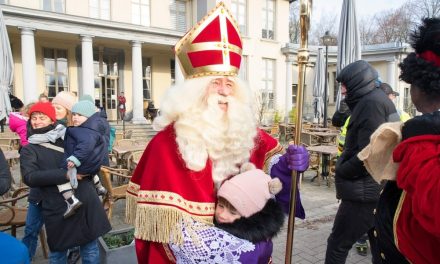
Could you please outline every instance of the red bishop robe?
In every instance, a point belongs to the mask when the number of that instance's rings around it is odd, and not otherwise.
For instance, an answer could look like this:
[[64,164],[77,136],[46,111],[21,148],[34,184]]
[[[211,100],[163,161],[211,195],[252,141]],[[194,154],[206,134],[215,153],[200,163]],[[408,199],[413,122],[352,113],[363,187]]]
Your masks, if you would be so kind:
[[[179,152],[173,125],[169,125],[155,136],[149,143],[134,172],[127,190],[126,215],[127,222],[135,225],[136,249],[139,263],[174,263],[174,258],[168,247],[169,242],[178,243],[182,242],[182,234],[179,227],[182,220],[192,218],[199,222],[212,223],[214,214],[216,197],[212,175],[212,165],[209,159],[204,169],[196,172],[187,168]],[[255,140],[255,146],[251,154],[250,161],[255,164],[257,168],[262,169],[267,173],[268,166],[272,156],[282,152],[283,148],[277,141],[264,131],[259,130]]]

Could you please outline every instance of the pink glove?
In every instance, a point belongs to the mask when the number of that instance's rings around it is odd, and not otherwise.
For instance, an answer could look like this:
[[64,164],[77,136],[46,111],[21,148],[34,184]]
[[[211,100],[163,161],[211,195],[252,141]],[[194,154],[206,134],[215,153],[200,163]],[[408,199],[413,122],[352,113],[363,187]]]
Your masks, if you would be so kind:
[[306,171],[309,166],[309,154],[307,150],[304,146],[290,145],[289,146],[286,151],[286,154],[283,155],[287,157],[286,158],[287,164],[289,169],[301,172]]

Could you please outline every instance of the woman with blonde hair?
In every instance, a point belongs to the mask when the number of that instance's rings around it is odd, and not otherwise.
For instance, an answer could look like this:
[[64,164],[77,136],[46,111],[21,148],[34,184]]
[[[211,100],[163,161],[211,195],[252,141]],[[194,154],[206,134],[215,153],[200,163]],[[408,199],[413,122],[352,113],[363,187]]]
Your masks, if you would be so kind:
[[78,100],[78,99],[75,94],[72,93],[67,91],[61,91],[53,98],[52,103],[56,111],[56,115],[57,123],[64,125],[66,127],[71,126],[73,125],[72,120],[72,115],[71,110],[73,106]]

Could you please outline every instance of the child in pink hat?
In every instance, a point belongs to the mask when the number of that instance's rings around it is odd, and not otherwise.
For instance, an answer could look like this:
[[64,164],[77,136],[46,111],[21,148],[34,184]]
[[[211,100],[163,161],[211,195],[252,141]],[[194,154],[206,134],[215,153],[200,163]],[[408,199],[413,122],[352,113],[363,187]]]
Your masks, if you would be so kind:
[[259,263],[270,263],[273,247],[271,240],[280,230],[285,219],[285,215],[280,204],[275,199],[275,195],[281,191],[282,187],[281,181],[277,178],[272,178],[261,170],[257,169],[251,163],[245,164],[247,170],[225,181],[220,187],[217,194],[218,199],[215,211],[214,225],[239,238],[247,240],[261,246],[254,252],[258,255]]

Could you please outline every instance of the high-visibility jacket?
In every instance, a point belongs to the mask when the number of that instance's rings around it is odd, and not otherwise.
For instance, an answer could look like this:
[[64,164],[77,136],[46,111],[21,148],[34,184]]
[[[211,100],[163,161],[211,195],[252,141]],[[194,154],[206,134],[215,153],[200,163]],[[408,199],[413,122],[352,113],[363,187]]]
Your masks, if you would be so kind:
[[341,156],[342,153],[344,148],[346,135],[347,131],[347,129],[350,119],[351,116],[349,116],[346,120],[344,124],[341,129],[341,131],[337,138],[338,144],[338,146],[337,157]]
[[[348,124],[351,116],[349,116],[346,120],[343,126],[339,135],[338,136],[338,148],[337,157],[341,156],[342,152],[343,152],[345,143],[345,139],[347,131]],[[406,112],[401,110],[397,110],[398,113],[401,121],[404,122],[405,122],[411,118],[411,116],[407,113]]]
[[411,116],[406,112],[402,110],[397,109],[397,111],[400,117],[400,119],[402,122],[406,122],[407,120],[411,119]]

